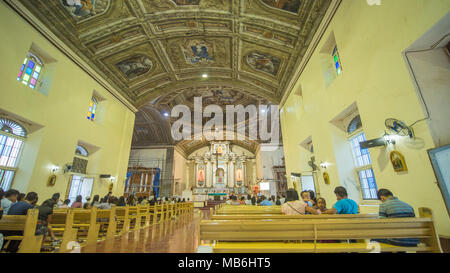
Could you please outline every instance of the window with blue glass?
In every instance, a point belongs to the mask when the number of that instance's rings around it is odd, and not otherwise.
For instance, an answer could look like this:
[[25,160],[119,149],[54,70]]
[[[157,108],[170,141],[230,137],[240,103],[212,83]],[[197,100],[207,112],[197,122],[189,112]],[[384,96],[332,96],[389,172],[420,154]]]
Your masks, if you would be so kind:
[[336,73],[338,76],[341,75],[342,71],[342,66],[338,50],[338,49],[336,45],[333,50],[332,56],[335,69]]
[[21,66],[19,73],[17,77],[17,80],[23,84],[33,89],[35,89],[38,83],[43,71],[42,72],[43,66],[43,62],[35,55],[29,52],[22,65]]
[[6,191],[10,189],[14,176],[17,171],[17,167],[19,160],[21,152],[26,136],[26,131],[22,126],[15,122],[11,120],[0,118],[0,188]]
[[87,117],[88,120],[94,121],[95,119],[96,114],[98,105],[98,100],[93,96],[91,99],[90,106],[89,104],[89,109]]
[[362,127],[360,118],[359,116],[351,121],[347,130],[351,136],[349,138],[352,150],[354,161],[354,163],[360,184],[363,198],[365,200],[377,200],[377,186],[375,176],[373,171],[371,157],[368,149],[361,148],[360,143],[366,141],[366,137],[364,132],[362,131]]

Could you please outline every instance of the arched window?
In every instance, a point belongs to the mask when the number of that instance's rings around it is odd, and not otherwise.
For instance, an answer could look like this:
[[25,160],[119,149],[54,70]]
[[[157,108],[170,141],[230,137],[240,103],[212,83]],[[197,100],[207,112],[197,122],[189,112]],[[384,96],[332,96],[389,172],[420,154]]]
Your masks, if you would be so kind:
[[377,186],[372,165],[371,157],[368,149],[361,148],[360,143],[366,141],[366,137],[364,132],[362,128],[362,123],[359,115],[352,120],[347,128],[350,143],[354,160],[355,170],[360,184],[362,196],[364,200],[377,200]]
[[20,71],[18,75],[17,80],[22,82],[24,84],[29,86],[30,88],[35,89],[40,77],[42,73],[43,65],[44,65],[42,61],[35,55],[33,53],[29,52],[22,65]]
[[347,128],[347,133],[350,134],[354,133],[356,131],[361,128],[362,128],[362,124],[361,120],[360,115],[359,115],[352,119],[352,120],[349,124]]
[[19,158],[24,141],[25,141],[26,133],[25,129],[17,123],[8,119],[0,118],[0,187],[5,191],[10,189],[14,176],[17,171],[17,165],[19,161]]
[[76,155],[80,155],[86,157],[89,155],[87,149],[86,149],[82,146],[78,145],[75,152]]

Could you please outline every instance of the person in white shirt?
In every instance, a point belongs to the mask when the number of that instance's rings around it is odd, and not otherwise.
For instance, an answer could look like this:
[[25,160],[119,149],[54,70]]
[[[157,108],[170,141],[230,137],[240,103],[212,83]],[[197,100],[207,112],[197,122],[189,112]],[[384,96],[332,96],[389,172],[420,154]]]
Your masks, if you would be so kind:
[[284,204],[286,200],[285,196],[283,193],[282,196],[280,199],[281,204]]
[[249,195],[251,194],[247,195],[247,199],[245,201],[245,205],[252,205],[251,199],[251,195]]
[[8,212],[11,206],[17,202],[18,195],[21,193],[17,190],[11,189],[7,191],[6,190],[4,197],[1,201],[1,206],[3,210],[3,214],[8,216]]
[[226,202],[227,205],[231,205],[232,203],[232,201],[230,197]]

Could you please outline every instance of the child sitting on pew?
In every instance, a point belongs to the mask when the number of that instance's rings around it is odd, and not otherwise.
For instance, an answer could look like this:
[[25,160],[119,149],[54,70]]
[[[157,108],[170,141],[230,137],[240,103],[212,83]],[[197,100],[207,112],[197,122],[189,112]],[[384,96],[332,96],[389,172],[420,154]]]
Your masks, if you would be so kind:
[[66,199],[61,206],[58,207],[60,208],[69,208],[70,200],[71,199]]

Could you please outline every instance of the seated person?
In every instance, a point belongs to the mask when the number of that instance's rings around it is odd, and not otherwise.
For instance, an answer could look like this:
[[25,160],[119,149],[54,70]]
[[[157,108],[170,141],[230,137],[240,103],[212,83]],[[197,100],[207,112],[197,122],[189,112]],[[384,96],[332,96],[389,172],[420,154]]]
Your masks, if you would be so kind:
[[329,209],[326,208],[326,200],[323,198],[321,197],[317,199],[317,210],[321,213]]
[[310,196],[310,191],[302,191],[301,194],[301,196],[304,202],[308,204],[308,206],[313,207],[315,205],[312,200]]
[[348,199],[348,195],[346,190],[344,187],[340,186],[336,187],[334,192],[336,196],[338,201],[334,204],[333,208],[327,210],[321,213],[324,214],[358,214],[358,205],[354,200]]
[[234,196],[231,196],[226,202],[227,205],[231,205],[232,203],[232,197]]
[[[379,218],[392,218],[415,217],[414,209],[408,204],[400,200],[396,197],[394,197],[392,192],[386,189],[380,189],[377,194],[379,199],[382,203],[379,207]],[[411,246],[413,247],[419,245],[419,239],[415,238],[399,238],[397,239],[373,239],[373,241],[399,246]]]
[[59,205],[59,208],[69,208],[70,200],[71,199],[67,199],[66,200],[65,199],[63,203],[60,207]]
[[240,200],[240,204],[243,205],[247,204],[246,203],[245,197],[243,195]]
[[316,210],[311,207],[307,205],[307,203],[302,200],[299,200],[298,192],[294,189],[288,189],[286,193],[286,202],[282,205],[281,210],[284,215],[295,215],[299,214],[304,215],[307,211],[311,214],[319,214]]
[[[38,201],[38,194],[35,192],[31,192],[26,195],[26,196],[24,201],[21,201],[16,203],[11,206],[8,212],[8,215],[27,215],[29,209],[33,208]],[[15,241],[11,241],[10,242],[6,249],[6,252],[10,252],[14,253],[18,251],[21,241]],[[9,231],[3,233],[5,237],[6,236],[22,235],[24,233],[21,231]]]
[[280,198],[281,197],[277,196],[275,203],[277,206],[280,206],[281,204]]
[[20,193],[19,191],[12,189],[10,189],[4,193],[4,197],[5,198],[1,199],[1,206],[3,209],[3,214],[7,215],[10,207],[17,202],[17,199]]
[[240,202],[238,201],[238,197],[236,196],[231,197],[233,198],[233,200],[231,204],[232,205],[240,205]]
[[272,202],[266,199],[267,198],[263,195],[261,198],[262,200],[260,204],[260,206],[272,206]]
[[76,198],[75,202],[71,205],[71,208],[82,208],[82,196],[80,195],[79,194]]

